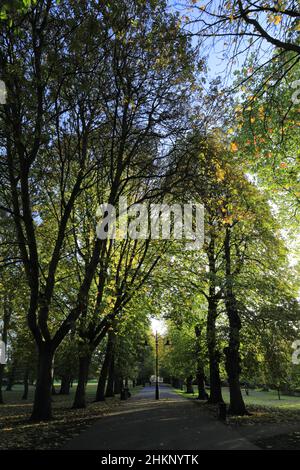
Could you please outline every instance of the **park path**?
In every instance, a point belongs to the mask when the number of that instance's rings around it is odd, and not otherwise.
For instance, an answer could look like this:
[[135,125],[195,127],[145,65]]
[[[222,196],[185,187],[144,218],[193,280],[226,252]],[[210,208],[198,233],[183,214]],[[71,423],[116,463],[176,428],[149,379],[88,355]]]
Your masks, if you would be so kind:
[[230,427],[218,421],[195,403],[177,394],[167,385],[160,385],[160,401],[155,400],[155,387],[145,387],[129,400],[121,404],[120,408],[104,417],[74,439],[65,444],[63,450],[242,450],[255,450],[257,447]]

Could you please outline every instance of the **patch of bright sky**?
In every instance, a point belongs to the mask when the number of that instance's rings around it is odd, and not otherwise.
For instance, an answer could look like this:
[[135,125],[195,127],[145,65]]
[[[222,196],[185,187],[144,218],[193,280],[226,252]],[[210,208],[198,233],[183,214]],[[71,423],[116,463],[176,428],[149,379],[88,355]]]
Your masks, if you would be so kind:
[[249,182],[257,186],[258,184],[258,180],[257,175],[252,174],[250,173],[246,173],[245,176]]
[[[300,237],[294,233],[290,233],[292,231],[286,228],[280,228],[280,235],[284,242],[288,250],[287,258],[288,258],[289,267],[292,268],[299,264],[300,242]],[[273,201],[268,200],[268,203],[271,209],[272,214],[276,220],[280,212],[279,206]],[[299,301],[300,299],[300,290],[299,292]]]
[[[206,57],[208,72],[208,78],[211,80],[219,76],[222,77],[222,85],[225,87],[231,85],[235,78],[234,73],[242,68],[243,65],[254,51],[257,63],[263,63],[270,59],[272,53],[272,49],[267,41],[260,41],[258,47],[255,47],[254,42],[250,47],[249,38],[243,38],[237,49],[234,43],[230,41],[227,37],[221,37],[217,38],[207,37],[201,47],[201,53]],[[194,45],[198,44],[199,38],[197,35],[201,26],[200,22],[195,21],[200,14],[204,14],[198,8],[209,3],[211,12],[219,4],[219,0],[200,0],[193,2],[190,0],[168,0],[169,10],[175,12],[179,12],[183,18],[187,17],[191,21],[186,23],[185,29],[195,35],[192,40]],[[265,20],[262,18],[262,25],[265,26]],[[212,18],[207,16],[207,20]],[[184,25],[184,19],[182,24]]]
[[[291,236],[290,230],[286,229],[281,229],[280,234],[286,245],[289,251],[288,256],[289,266],[292,267],[296,266],[299,262],[298,258],[297,253],[299,254],[300,242],[300,237]],[[280,210],[279,206],[273,201],[269,199],[268,203],[270,207],[272,214],[275,218],[279,216]],[[245,175],[249,182],[250,182],[256,186],[259,186],[258,179],[256,175],[250,173],[246,173]]]
[[163,336],[165,335],[167,331],[167,327],[165,322],[163,319],[155,318],[151,318],[151,328],[154,335],[156,332],[160,335]]

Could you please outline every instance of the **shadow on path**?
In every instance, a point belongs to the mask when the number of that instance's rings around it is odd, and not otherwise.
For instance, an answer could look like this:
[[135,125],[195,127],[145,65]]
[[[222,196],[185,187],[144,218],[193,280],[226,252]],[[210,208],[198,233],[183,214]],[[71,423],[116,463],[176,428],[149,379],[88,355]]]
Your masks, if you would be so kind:
[[121,404],[120,408],[101,419],[77,437],[66,444],[62,449],[69,450],[186,450],[205,450],[246,449],[253,450],[258,448],[241,436],[238,432],[216,420],[191,400],[184,398],[172,391],[169,386],[160,385],[160,401],[155,400],[155,387],[146,387],[128,401]]

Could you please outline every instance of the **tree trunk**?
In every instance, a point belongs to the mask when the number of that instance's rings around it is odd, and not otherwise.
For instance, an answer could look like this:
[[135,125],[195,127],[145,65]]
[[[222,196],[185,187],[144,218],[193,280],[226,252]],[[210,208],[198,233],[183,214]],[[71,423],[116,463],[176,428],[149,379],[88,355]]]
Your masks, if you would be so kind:
[[192,382],[193,381],[193,377],[192,375],[188,375],[190,376],[186,377],[186,389],[187,389],[186,393],[194,393]]
[[51,396],[52,380],[52,374],[53,352],[51,348],[48,344],[44,344],[39,348],[38,359],[38,366],[36,386],[33,409],[31,417],[31,421],[46,421],[52,418]]
[[115,361],[114,352],[112,352],[112,353],[109,366],[108,377],[106,392],[105,396],[108,397],[114,397],[114,389],[115,365]]
[[6,389],[6,391],[12,391],[12,390],[15,380],[16,365],[14,364],[12,364],[12,366],[8,376],[8,383]]
[[114,394],[116,395],[120,394],[123,389],[123,380],[120,376],[116,375],[114,381]]
[[79,367],[78,382],[75,395],[74,402],[72,408],[77,409],[86,408],[86,387],[91,359],[91,355],[86,355],[79,358]]
[[241,416],[248,414],[244,402],[241,390],[239,379],[241,371],[239,351],[240,343],[240,335],[241,323],[237,307],[236,299],[233,290],[231,268],[231,256],[230,239],[231,235],[230,228],[227,226],[224,245],[225,253],[226,273],[225,302],[226,310],[229,322],[229,345],[224,350],[226,358],[225,362],[225,366],[228,377],[230,392],[230,404],[228,412],[233,415]]
[[203,356],[202,350],[201,339],[202,328],[198,325],[195,326],[196,344],[197,366],[196,378],[197,382],[198,394],[198,399],[201,400],[205,400],[207,399],[207,395],[205,389],[205,378],[202,355]]
[[216,348],[216,335],[215,326],[217,306],[215,300],[210,300],[209,302],[207,322],[207,343],[209,363],[210,392],[210,394],[208,402],[211,404],[223,403],[220,374],[219,369],[220,356],[220,352]]
[[113,329],[109,331],[108,341],[108,345],[107,348],[109,348],[109,360],[108,373],[108,377],[105,396],[108,397],[113,397],[114,395],[114,388],[115,366],[115,342],[116,338],[114,329]]
[[208,352],[209,364],[210,390],[210,395],[208,401],[211,404],[223,403],[219,366],[220,358],[220,353],[217,349],[216,342],[216,324],[218,300],[216,290],[216,271],[215,248],[215,239],[212,233],[208,249],[209,271],[210,276],[209,285],[208,310],[207,319],[207,326],[206,335]]
[[278,385],[277,389],[278,399],[281,400],[280,388]]
[[107,361],[106,363],[104,362],[102,366],[101,371],[99,377],[98,384],[97,388],[95,401],[105,401],[105,387],[108,374],[109,367],[109,363]]
[[22,398],[23,400],[27,400],[28,399],[29,383],[29,370],[27,367],[24,374],[23,384],[24,384],[23,394]]
[[109,331],[108,336],[105,356],[99,377],[96,395],[95,401],[105,401],[105,391],[106,381],[108,376],[113,347],[114,340],[113,335],[111,331]]
[[205,388],[205,377],[204,370],[202,366],[199,366],[197,370],[197,374],[196,376],[197,380],[198,394],[198,399],[201,400],[207,400],[207,394]]
[[61,385],[59,394],[62,395],[69,395],[70,393],[71,377],[68,375],[63,375],[61,379]]

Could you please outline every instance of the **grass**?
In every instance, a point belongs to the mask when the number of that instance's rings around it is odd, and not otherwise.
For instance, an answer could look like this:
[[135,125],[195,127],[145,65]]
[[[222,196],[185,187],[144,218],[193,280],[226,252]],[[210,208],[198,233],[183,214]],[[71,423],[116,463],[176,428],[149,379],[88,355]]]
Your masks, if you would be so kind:
[[[277,391],[271,390],[268,392],[257,390],[249,390],[249,394],[248,397],[242,389],[242,391],[244,400],[246,405],[255,405],[275,408],[293,410],[300,410],[300,397],[296,397],[283,395],[281,396],[281,400],[278,399]],[[229,405],[229,389],[225,386],[222,390],[223,400]],[[175,391],[182,396],[188,398],[196,398],[196,386],[195,388],[195,395],[187,394],[184,390],[176,389]]]
[[[259,390],[249,390],[249,395],[247,396],[242,390],[244,400],[246,405],[256,405],[268,407],[272,407],[281,409],[296,410],[300,410],[300,397],[296,397],[284,395],[282,395],[279,401],[277,391],[273,390],[267,392]],[[229,403],[229,392],[228,388],[223,388],[222,392],[225,403]]]
[[[277,423],[300,422],[300,397],[294,397],[283,395],[279,401],[277,391],[272,390],[268,392],[257,390],[249,390],[249,394],[248,397],[242,389],[243,396],[247,409],[250,413],[250,416],[235,417],[231,416],[228,417],[228,423],[236,425],[249,425],[260,424]],[[176,388],[175,392],[186,398],[196,400],[197,395],[195,386],[195,395],[189,394],[182,390]],[[212,414],[216,415],[217,409],[216,405],[207,405],[206,402],[198,401],[199,406],[204,405]],[[229,404],[229,389],[224,386],[222,393],[225,403]]]
[[[53,396],[53,411],[54,419],[46,423],[32,423],[28,421],[31,411],[34,392],[34,387],[30,387],[28,400],[22,400],[22,386],[15,385],[12,392],[3,391],[5,404],[0,406],[0,450],[9,449],[58,449],[68,440],[74,437],[91,424],[114,409],[120,406],[120,401],[119,397],[107,399],[106,402],[93,403],[97,385],[96,381],[92,381],[87,384],[87,396],[88,408],[80,410],[71,410],[76,387],[75,383],[69,396],[63,396],[57,395]],[[252,425],[277,422],[279,427],[281,423],[292,422],[300,422],[300,397],[283,396],[279,401],[276,391],[264,392],[257,390],[250,390],[247,397],[243,391],[244,400],[252,416],[238,417],[229,417],[228,422],[235,425]],[[198,405],[203,407],[216,415],[216,406],[208,406],[205,402],[197,401]],[[191,395],[177,389],[176,392],[182,396],[196,401],[197,394]],[[223,388],[224,401],[229,402],[229,395],[228,388]],[[130,390],[132,394],[137,393],[141,387]]]
[[[22,400],[22,386],[15,385],[11,392],[3,391],[5,404],[0,406],[0,450],[9,449],[57,449],[61,447],[63,443],[77,435],[96,420],[108,413],[113,409],[120,406],[120,401],[119,396],[107,399],[105,402],[94,403],[93,401],[95,396],[97,383],[94,381],[87,383],[87,401],[88,405],[86,409],[76,410],[71,409],[76,388],[76,383],[73,387],[69,396],[53,395],[53,420],[46,423],[31,423],[28,421],[31,413],[34,393],[34,387],[30,387],[28,400]],[[139,388],[138,387],[130,392],[135,394]]]
[[[250,413],[250,416],[244,416],[238,417],[228,416],[227,423],[233,426],[250,426],[256,433],[256,430],[265,428],[275,434],[266,437],[257,439],[252,436],[250,440],[259,447],[263,449],[284,450],[300,450],[300,434],[299,430],[300,416],[300,397],[295,397],[283,395],[279,401],[277,391],[273,390],[267,392],[259,390],[249,390],[248,397],[242,389],[243,396],[247,409]],[[201,401],[197,401],[197,405],[200,406],[216,417],[217,413],[217,405],[209,405],[205,402]],[[188,394],[182,390],[176,389],[175,391],[182,396],[196,401],[196,394]],[[229,404],[229,388],[223,388],[222,393],[224,401]]]

